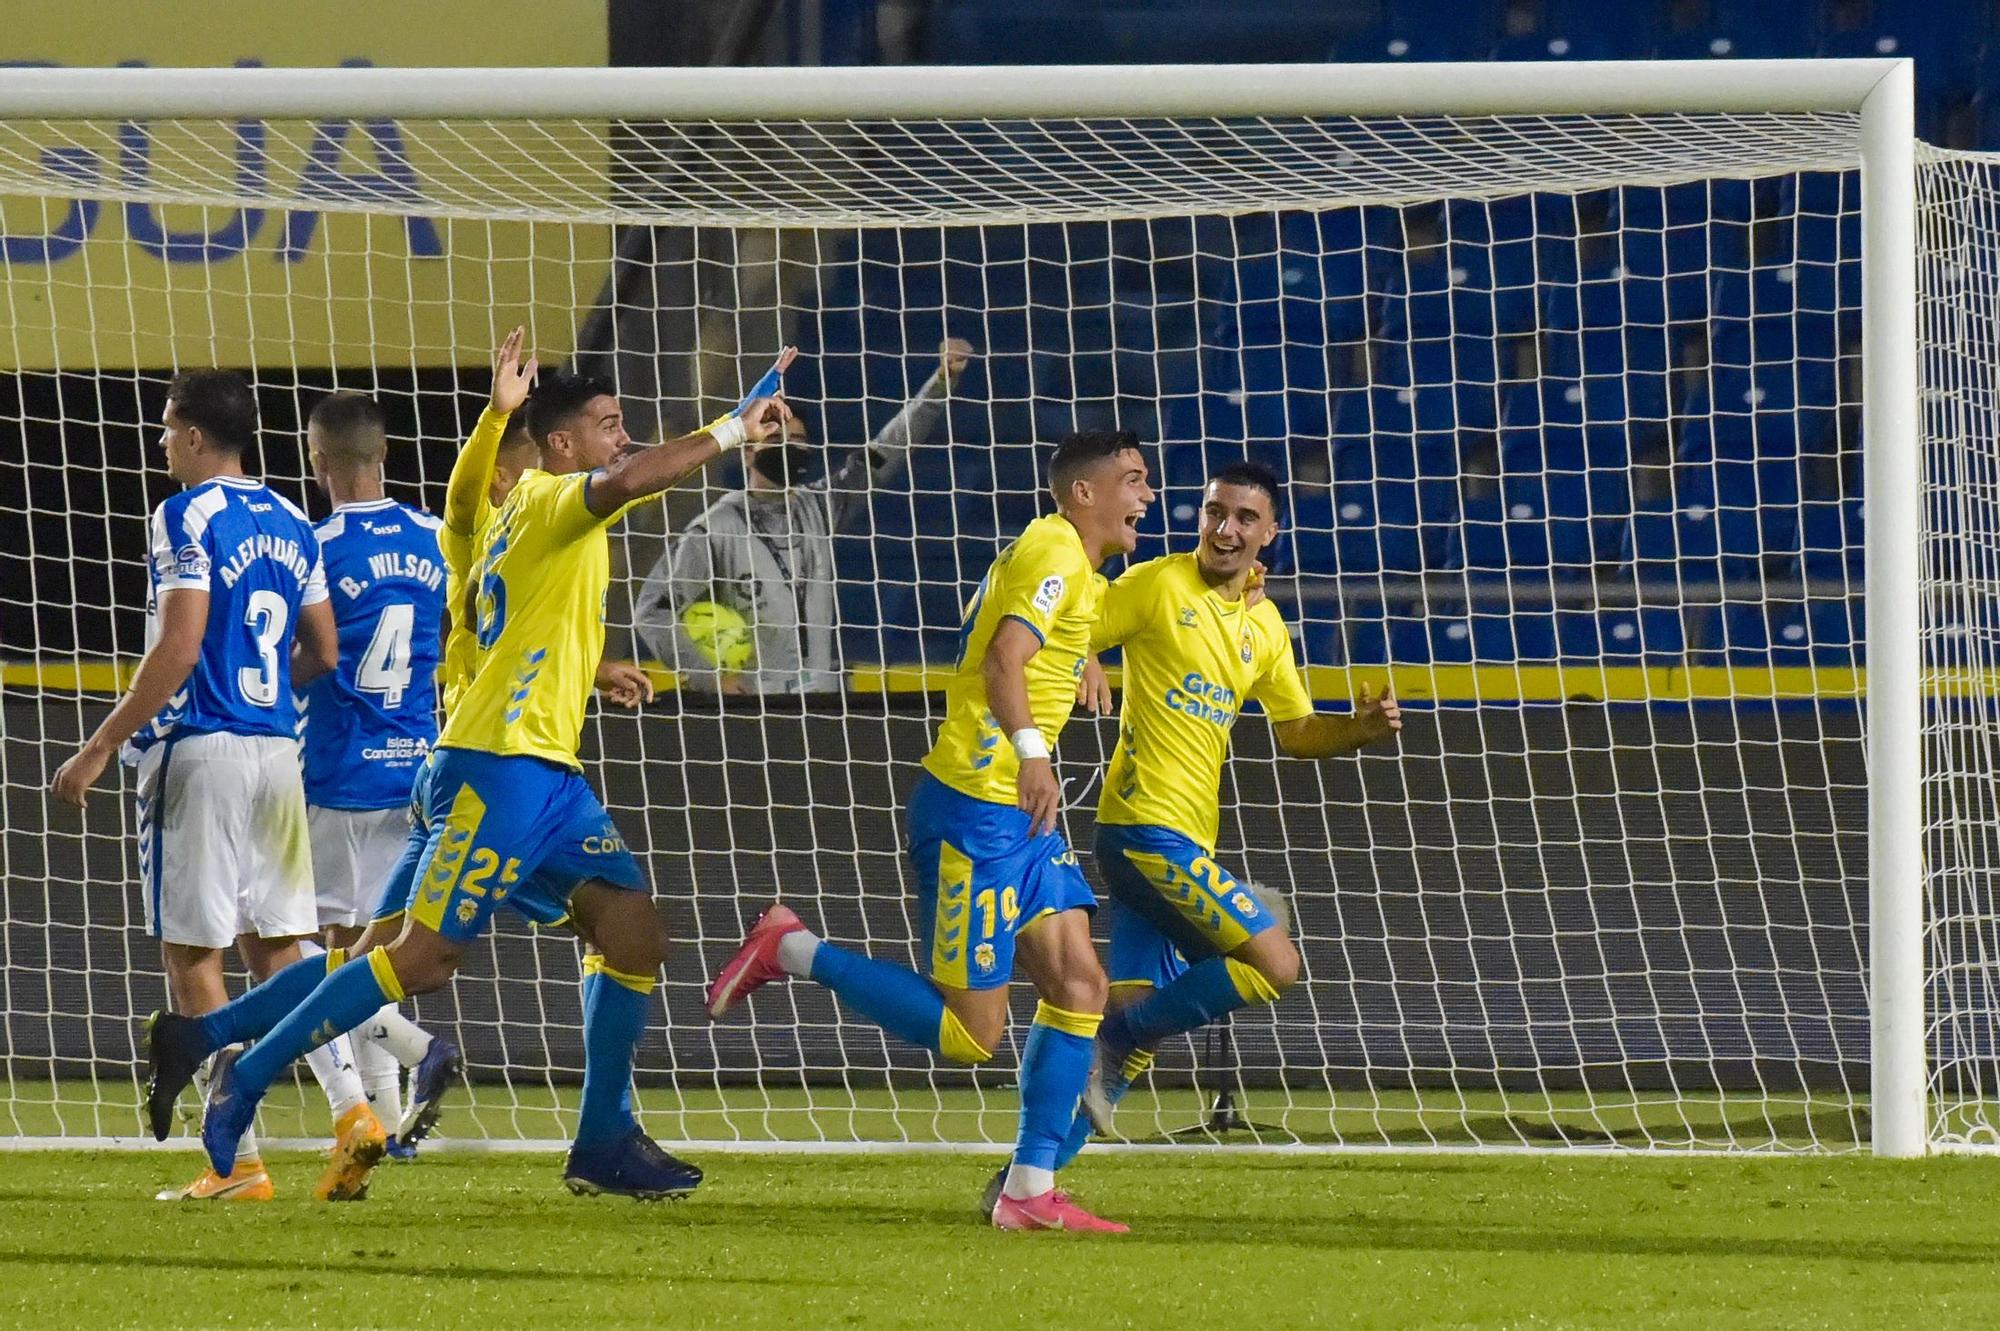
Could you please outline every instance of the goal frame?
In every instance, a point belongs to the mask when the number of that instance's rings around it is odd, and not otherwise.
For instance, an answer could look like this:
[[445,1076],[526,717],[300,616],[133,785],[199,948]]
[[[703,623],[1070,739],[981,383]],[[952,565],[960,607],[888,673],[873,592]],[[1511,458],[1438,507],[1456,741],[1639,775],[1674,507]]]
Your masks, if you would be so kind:
[[789,120],[1752,113],[1853,113],[1859,116],[1863,298],[1866,674],[1872,1150],[1879,1156],[1917,1157],[1929,1147],[1924,1021],[1919,584],[1920,550],[1916,210],[1912,61],[1885,59],[1447,64],[676,69],[46,69],[0,69],[0,119],[605,118],[732,122]]

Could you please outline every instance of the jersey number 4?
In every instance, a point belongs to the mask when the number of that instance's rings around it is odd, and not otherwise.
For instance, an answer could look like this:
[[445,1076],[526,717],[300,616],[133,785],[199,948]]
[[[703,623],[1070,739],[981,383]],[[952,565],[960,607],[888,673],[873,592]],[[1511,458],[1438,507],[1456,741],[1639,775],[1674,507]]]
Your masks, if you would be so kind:
[[373,635],[356,668],[355,687],[361,692],[379,695],[381,706],[386,710],[399,709],[412,678],[412,652],[415,607],[409,602],[388,605],[379,616]]

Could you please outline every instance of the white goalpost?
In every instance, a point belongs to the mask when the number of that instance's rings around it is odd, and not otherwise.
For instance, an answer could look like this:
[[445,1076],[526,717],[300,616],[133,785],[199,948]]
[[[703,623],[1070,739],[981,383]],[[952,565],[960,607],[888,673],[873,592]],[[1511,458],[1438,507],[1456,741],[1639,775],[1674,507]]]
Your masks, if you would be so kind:
[[[1040,502],[1039,466],[1066,429],[1131,427],[1152,449],[1162,494],[1139,555],[1188,548],[1203,470],[1248,454],[1279,471],[1289,525],[1270,579],[1321,707],[1389,678],[1410,710],[1401,747],[1314,766],[1276,758],[1259,715],[1238,722],[1218,856],[1288,900],[1305,973],[1279,1004],[1167,1048],[1120,1118],[1131,1140],[1274,1149],[1599,1149],[1916,1154],[2000,1145],[2000,720],[1993,655],[2000,616],[2000,160],[1916,143],[1908,60],[1473,65],[754,70],[0,69],[0,426],[19,473],[0,493],[0,1145],[58,1147],[138,1138],[138,1021],[163,1001],[156,944],[141,929],[129,791],[102,787],[81,818],[44,791],[141,653],[145,514],[166,494],[148,435],[173,370],[218,365],[250,372],[266,417],[256,468],[320,517],[298,426],[322,392],[360,387],[389,408],[391,495],[432,505],[482,399],[496,334],[525,321],[538,351],[616,377],[635,433],[679,434],[729,406],[784,343],[803,348],[787,386],[832,469],[919,399],[907,460],[878,477],[836,540],[843,691],[716,698],[684,678],[638,718],[593,708],[585,764],[653,878],[675,937],[663,1012],[641,1048],[637,1101],[659,1140],[773,1149],[982,1149],[1013,1138],[1012,1050],[972,1073],[896,1046],[803,984],[758,995],[748,1021],[704,1022],[699,987],[765,901],[780,894],[832,939],[907,960],[912,938],[898,809],[927,744],[963,598]],[[441,1129],[453,1144],[534,1150],[566,1139],[582,1055],[575,942],[507,921],[451,991],[418,1001],[418,1018],[464,1044],[473,1081]],[[617,539],[611,649],[649,660],[661,651],[634,598],[688,521],[740,479],[717,469]],[[1072,840],[1084,851],[1114,724],[1076,719],[1060,745]],[[271,1136],[310,1138],[325,1126],[309,1085],[264,1110]],[[945,337],[972,344],[971,368],[932,383]]]

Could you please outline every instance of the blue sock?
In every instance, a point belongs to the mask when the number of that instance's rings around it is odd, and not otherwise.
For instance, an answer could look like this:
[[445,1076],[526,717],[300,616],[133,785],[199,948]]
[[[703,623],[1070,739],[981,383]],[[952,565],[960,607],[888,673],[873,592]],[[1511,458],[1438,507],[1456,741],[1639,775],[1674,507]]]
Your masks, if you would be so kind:
[[611,973],[598,962],[583,978],[585,1063],[579,1122],[575,1140],[577,1147],[599,1146],[625,1137],[637,1123],[632,1110],[631,1086],[637,1043],[645,1027],[653,986],[650,978]]
[[261,1097],[278,1075],[305,1054],[360,1024],[386,1003],[401,1001],[406,996],[388,961],[386,953],[378,949],[345,964],[323,978],[308,996],[237,1060],[234,1074],[239,1092],[253,1099]]
[[1019,1075],[1020,1127],[1013,1164],[1053,1170],[1077,1116],[1077,1107],[1093,1063],[1094,1034],[1099,1015],[1064,1012],[1041,1003],[1024,1046]]
[[[1092,1134],[1092,1126],[1089,1117],[1079,1108],[1075,1114],[1068,1136],[1063,1142],[1056,1155],[1054,1168],[1059,1171],[1067,1166],[1087,1146]],[[1130,1087],[1129,1082],[1118,1081],[1106,1088],[1108,1097],[1114,1105],[1121,1102]]]
[[940,1027],[946,1007],[941,996],[928,980],[910,969],[846,951],[822,940],[813,958],[810,978],[833,992],[849,1008],[890,1033],[914,1045],[940,1053]]
[[1107,1045],[1120,1054],[1135,1048],[1155,1046],[1167,1037],[1196,1030],[1221,1016],[1247,1006],[1252,1000],[1239,991],[1237,972],[1262,979],[1249,967],[1218,956],[1201,962],[1143,1000],[1123,1008],[1106,1018],[1101,1034]]
[[229,1003],[196,1019],[209,1052],[240,1042],[260,1038],[304,1001],[328,975],[324,955],[314,955],[290,964]]

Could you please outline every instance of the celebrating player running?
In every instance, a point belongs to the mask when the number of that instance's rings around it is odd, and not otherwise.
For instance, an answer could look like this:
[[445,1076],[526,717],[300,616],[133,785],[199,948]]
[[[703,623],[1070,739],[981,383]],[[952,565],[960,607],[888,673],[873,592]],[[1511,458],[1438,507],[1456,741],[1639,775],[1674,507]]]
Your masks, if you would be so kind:
[[965,615],[943,723],[908,803],[908,841],[917,878],[923,974],[846,951],[816,938],[782,903],[768,908],[709,990],[709,1011],[718,1017],[760,985],[788,974],[821,982],[853,1010],[902,1038],[960,1064],[990,1060],[1004,1033],[1016,947],[1042,999],[1021,1056],[1021,1129],[1011,1166],[990,1214],[997,1228],[1122,1232],[1126,1227],[1088,1214],[1054,1186],[1057,1157],[1089,1074],[1106,984],[1087,926],[1096,901],[1058,824],[1062,798],[1049,753],[1073,707],[1105,586],[1097,570],[1108,556],[1135,548],[1138,522],[1154,497],[1135,437],[1125,432],[1086,432],[1064,437],[1051,460],[1049,478],[1059,512],[1034,521],[993,563]]

